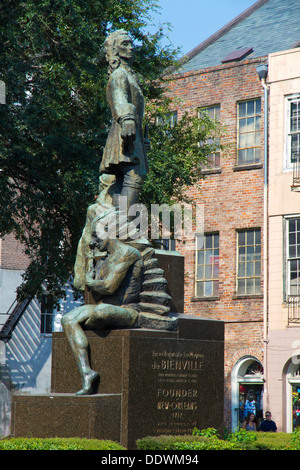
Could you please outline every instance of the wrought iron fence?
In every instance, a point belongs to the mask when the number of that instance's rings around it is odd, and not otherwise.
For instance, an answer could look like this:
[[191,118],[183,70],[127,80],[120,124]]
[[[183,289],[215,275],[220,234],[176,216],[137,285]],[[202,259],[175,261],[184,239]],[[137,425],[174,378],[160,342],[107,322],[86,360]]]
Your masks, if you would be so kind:
[[288,323],[300,323],[300,296],[288,296]]
[[294,154],[293,157],[293,180],[292,189],[298,191],[300,190],[300,154]]

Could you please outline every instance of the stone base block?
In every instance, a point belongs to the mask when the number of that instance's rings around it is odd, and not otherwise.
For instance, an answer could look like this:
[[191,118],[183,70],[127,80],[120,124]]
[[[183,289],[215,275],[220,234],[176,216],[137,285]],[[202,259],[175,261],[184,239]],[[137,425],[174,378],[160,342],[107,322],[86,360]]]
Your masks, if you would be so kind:
[[17,436],[75,436],[94,437],[116,440],[128,449],[134,449],[138,438],[163,434],[190,434],[194,427],[202,428],[213,427],[223,432],[224,372],[224,322],[211,321],[183,315],[178,317],[178,331],[160,331],[148,329],[130,329],[86,332],[90,345],[90,352],[92,368],[100,373],[100,381],[97,395],[92,396],[78,397],[74,393],[81,388],[81,382],[75,361],[64,333],[53,333],[52,372],[52,395],[47,397],[15,396],[13,400],[13,434]]
[[55,437],[75,437],[105,439],[110,439],[114,441],[120,441],[121,395],[95,395],[82,397],[78,397],[72,394],[54,394],[52,395],[35,395],[37,396],[16,395],[13,397],[12,416],[12,434],[16,437],[34,437],[38,438]]

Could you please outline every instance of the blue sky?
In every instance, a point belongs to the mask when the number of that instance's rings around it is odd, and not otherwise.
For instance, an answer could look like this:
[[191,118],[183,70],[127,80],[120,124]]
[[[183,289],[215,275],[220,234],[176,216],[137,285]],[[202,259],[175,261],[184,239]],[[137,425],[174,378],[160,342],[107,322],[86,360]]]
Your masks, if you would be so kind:
[[[160,7],[160,14],[154,16],[154,21],[156,25],[167,22],[171,23],[173,28],[169,35],[170,39],[174,47],[181,47],[183,54],[187,53],[203,41],[238,15],[254,4],[257,0],[156,0]],[[153,28],[157,30],[157,26]]]

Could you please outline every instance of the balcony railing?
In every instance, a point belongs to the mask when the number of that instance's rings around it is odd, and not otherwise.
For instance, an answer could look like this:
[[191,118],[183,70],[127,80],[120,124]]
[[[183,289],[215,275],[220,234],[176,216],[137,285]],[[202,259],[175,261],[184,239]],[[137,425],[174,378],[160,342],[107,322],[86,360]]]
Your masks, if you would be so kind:
[[292,191],[300,191],[300,154],[294,154],[293,157],[293,180],[291,188]]
[[300,323],[300,296],[288,296],[288,324],[295,323]]

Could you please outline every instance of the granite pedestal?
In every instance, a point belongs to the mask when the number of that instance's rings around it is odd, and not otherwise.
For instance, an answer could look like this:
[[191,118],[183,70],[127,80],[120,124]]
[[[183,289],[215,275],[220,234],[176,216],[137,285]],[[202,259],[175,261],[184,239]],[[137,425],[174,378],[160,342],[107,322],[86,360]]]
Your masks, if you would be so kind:
[[13,395],[11,433],[17,437],[79,437],[109,439],[119,442],[127,449],[135,449],[137,439],[148,435],[173,434],[177,435],[191,433],[194,427],[202,428],[213,427],[221,432],[223,427],[224,375],[224,323],[179,314],[183,311],[184,262],[183,256],[168,252],[157,252],[157,257],[167,279],[172,303],[171,310],[178,319],[178,331],[155,330],[143,328],[100,331],[86,331],[90,346],[91,367],[100,373],[100,381],[96,395],[86,396],[76,396],[76,392],[82,387],[81,379],[65,333],[53,333],[51,395]]
[[136,440],[147,435],[174,434],[190,434],[194,427],[203,428],[212,427],[223,430],[224,369],[224,323],[179,315],[178,322],[178,331],[174,332],[139,329],[111,330],[103,332],[88,331],[92,367],[100,373],[99,387],[96,395],[79,397],[75,394],[81,387],[81,381],[75,362],[64,333],[53,333],[52,380],[52,394],[47,396],[13,396],[12,433],[16,436],[52,437],[56,436],[65,437],[77,436],[90,438],[111,439],[119,442],[129,449],[134,449]]

